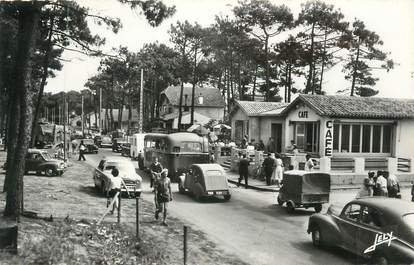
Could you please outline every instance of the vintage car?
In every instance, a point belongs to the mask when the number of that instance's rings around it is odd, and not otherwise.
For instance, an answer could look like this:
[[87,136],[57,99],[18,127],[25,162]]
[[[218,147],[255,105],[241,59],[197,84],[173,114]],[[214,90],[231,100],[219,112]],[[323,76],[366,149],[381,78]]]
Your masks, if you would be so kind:
[[105,148],[109,148],[112,147],[112,138],[108,136],[102,136],[101,139],[101,147]]
[[183,194],[187,191],[193,195],[199,201],[202,197],[214,196],[218,195],[223,196],[226,201],[230,200],[231,196],[228,184],[227,178],[223,169],[219,164],[192,164],[187,174],[182,174],[180,177],[179,188],[179,192]]
[[310,217],[307,231],[312,234],[312,241],[314,245],[318,247],[327,246],[338,246],[347,250],[355,254],[372,260],[373,264],[414,264],[414,203],[399,199],[383,197],[364,197],[352,201],[345,205],[341,211],[333,206],[329,208],[326,214],[314,214]]
[[300,170],[293,170],[284,172],[283,179],[283,185],[280,189],[277,199],[278,204],[281,206],[286,202],[286,208],[289,213],[293,212],[295,208],[299,208],[301,207],[308,208],[313,207],[316,212],[320,212],[322,208],[322,203],[329,203],[330,187],[330,175],[322,172],[312,172]]
[[121,145],[121,155],[124,156],[130,157],[131,149],[131,144],[129,143],[125,143]]
[[[65,166],[64,162],[52,158],[48,152],[44,150],[38,149],[28,149],[28,151],[25,160],[25,174],[31,171],[36,172],[36,175],[41,175],[43,172],[46,176],[50,177],[58,175],[62,176],[65,170]],[[4,169],[7,169],[7,162],[3,166]]]
[[122,187],[121,191],[126,193],[128,188],[128,194],[134,194],[134,192],[136,196],[139,196],[142,190],[141,186],[142,184],[142,177],[137,174],[134,166],[131,161],[121,157],[108,157],[101,160],[99,164],[95,169],[93,173],[93,177],[95,188],[105,194],[110,187],[111,179],[113,178],[112,173],[112,169],[117,168],[119,171],[119,176],[122,178],[126,185],[126,189]]
[[119,153],[122,152],[122,145],[128,142],[127,141],[127,140],[123,138],[115,138],[114,140],[113,138],[112,145],[112,151],[115,152]]
[[93,138],[94,140],[95,145],[99,147],[101,147],[102,137],[98,135]]

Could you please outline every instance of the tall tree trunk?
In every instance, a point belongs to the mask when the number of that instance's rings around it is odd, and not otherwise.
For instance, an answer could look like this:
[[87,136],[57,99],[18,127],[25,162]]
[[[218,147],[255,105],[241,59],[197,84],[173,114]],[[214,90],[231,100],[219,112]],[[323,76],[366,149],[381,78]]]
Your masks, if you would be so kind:
[[312,83],[313,81],[313,63],[314,57],[313,59],[314,47],[314,34],[315,24],[312,24],[311,35],[311,45],[310,50],[309,67],[309,71],[306,86],[306,91],[307,93],[311,91],[312,93],[313,95],[314,93],[314,87]]
[[359,61],[360,51],[360,39],[358,40],[357,53],[356,58],[354,62],[353,69],[352,82],[351,87],[351,91],[350,96],[354,96],[355,88],[356,79],[357,71],[357,66]]
[[270,66],[268,60],[268,47],[269,37],[266,33],[265,42],[265,68],[266,72],[265,81],[266,86],[265,97],[265,101],[269,101],[270,99]]
[[288,101],[286,102],[290,103],[291,101],[292,84],[292,63],[289,63],[288,80]]
[[253,89],[252,93],[253,101],[255,101],[255,94],[256,90],[257,78],[258,69],[259,65],[257,63],[256,65],[254,74]]
[[322,94],[323,74],[324,74],[325,63],[326,57],[326,53],[327,35],[328,35],[327,31],[327,27],[325,27],[324,45],[323,46],[322,63],[320,77],[319,90],[319,94]]
[[40,9],[36,3],[18,3],[19,14],[18,15],[19,26],[17,39],[18,39],[16,58],[13,73],[15,79],[14,88],[16,92],[14,101],[17,112],[12,114],[20,116],[15,116],[13,129],[18,129],[14,131],[9,130],[9,139],[16,143],[14,152],[9,152],[7,160],[11,162],[7,170],[6,175],[9,180],[7,188],[6,203],[4,215],[15,217],[19,220],[19,216],[22,210],[23,204],[23,179],[25,163],[25,158],[30,142],[30,136],[33,117],[33,99],[33,90],[31,86],[32,58],[34,52],[37,28],[39,23],[40,15]]
[[47,44],[44,57],[43,56],[42,69],[42,78],[39,87],[39,89],[35,103],[34,117],[32,127],[31,136],[31,147],[33,147],[35,143],[34,140],[35,140],[34,133],[35,126],[37,123],[39,116],[40,107],[44,90],[44,89],[48,75],[48,70],[50,58],[51,53],[53,45],[52,44],[52,40],[54,24],[55,16],[51,16],[50,21],[50,28],[48,33],[48,37]]
[[190,123],[191,125],[194,124],[194,118],[195,100],[195,94],[196,80],[196,76],[197,58],[197,54],[198,48],[196,44],[194,47],[193,70],[193,73],[192,88],[191,108],[191,118]]
[[227,114],[229,114],[230,110],[230,99],[231,101],[230,92],[230,86],[229,69],[226,69],[226,84],[227,100]]

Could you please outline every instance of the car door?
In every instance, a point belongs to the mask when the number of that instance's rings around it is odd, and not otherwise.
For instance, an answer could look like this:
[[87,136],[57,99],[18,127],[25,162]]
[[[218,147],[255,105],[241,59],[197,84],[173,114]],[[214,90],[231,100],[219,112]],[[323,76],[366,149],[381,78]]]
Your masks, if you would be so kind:
[[105,160],[101,160],[97,168],[95,168],[94,175],[94,179],[95,185],[100,186],[102,182],[102,174],[103,174],[102,172],[104,168]]
[[359,232],[361,209],[361,205],[356,203],[351,203],[346,205],[337,220],[337,223],[341,233],[342,241],[342,246],[352,252],[356,252],[356,245],[358,233]]
[[359,255],[364,255],[364,254],[368,255],[373,251],[367,248],[373,246],[377,234],[382,234],[382,229],[385,224],[382,213],[378,209],[368,206],[362,206],[361,213],[361,225],[358,232],[357,243],[357,250]]
[[39,155],[35,153],[27,153],[26,157],[25,166],[25,171],[33,171],[35,170],[34,166],[35,162],[35,156]]

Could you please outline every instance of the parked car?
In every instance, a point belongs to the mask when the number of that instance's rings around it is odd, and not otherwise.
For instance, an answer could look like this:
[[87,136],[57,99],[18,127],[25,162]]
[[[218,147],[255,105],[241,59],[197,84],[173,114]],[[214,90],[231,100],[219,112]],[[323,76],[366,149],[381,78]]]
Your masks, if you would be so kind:
[[96,145],[99,147],[101,147],[102,139],[102,137],[100,136],[95,136],[94,139],[95,146]]
[[231,196],[228,184],[227,178],[223,169],[219,164],[193,164],[190,168],[189,172],[180,176],[179,189],[179,193],[184,193],[187,191],[194,195],[197,201],[204,197],[213,196],[219,195],[224,197],[225,201],[230,200]]
[[113,152],[117,152],[118,153],[122,151],[122,145],[128,142],[127,141],[127,140],[123,138],[114,138],[112,142],[113,142],[112,145],[112,150]]
[[101,147],[107,147],[105,148],[112,147],[112,141],[111,137],[107,136],[102,136],[101,141]]
[[[25,158],[25,174],[30,173],[28,172],[32,171],[36,172],[36,175],[42,175],[43,173],[49,177],[60,175],[59,176],[63,175],[65,168],[64,162],[52,158],[48,152],[44,150],[38,149],[29,149]],[[4,163],[3,168],[7,170],[7,163]]]
[[121,145],[121,155],[124,156],[130,157],[131,149],[131,144],[129,143],[125,143]]
[[[95,169],[93,173],[93,177],[95,188],[105,194],[110,186],[111,180],[113,178],[112,173],[112,169],[117,168],[119,171],[119,175],[124,181],[130,194],[134,194],[134,191],[136,196],[139,196],[142,190],[141,186],[142,184],[142,177],[136,173],[134,165],[131,161],[121,157],[108,157],[101,160],[99,164]],[[128,192],[123,186],[121,190],[123,192]]]
[[97,145],[96,146],[93,139],[75,139],[77,140],[72,141],[72,143],[76,142],[76,148],[78,148],[81,141],[83,141],[84,144],[86,148],[85,153],[93,153],[97,154],[99,149]]
[[314,245],[318,247],[327,246],[338,246],[347,250],[355,254],[372,260],[374,264],[414,264],[414,203],[399,199],[383,197],[362,197],[364,198],[354,200],[345,205],[340,212],[333,205],[329,208],[326,214],[315,214],[310,217],[307,232],[312,234],[312,241]]

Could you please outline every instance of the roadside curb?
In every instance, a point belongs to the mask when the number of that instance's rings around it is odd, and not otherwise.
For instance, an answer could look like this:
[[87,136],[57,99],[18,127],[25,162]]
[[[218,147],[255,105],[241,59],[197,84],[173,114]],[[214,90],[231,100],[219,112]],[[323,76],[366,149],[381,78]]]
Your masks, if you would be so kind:
[[[255,190],[261,191],[272,192],[277,192],[280,190],[277,188],[278,189],[274,188],[276,189],[271,188],[261,187],[256,186],[248,185],[248,188]],[[229,182],[233,184],[238,184],[238,181],[232,180],[233,179],[228,179]],[[244,183],[240,183],[240,186],[245,187],[246,185]]]

